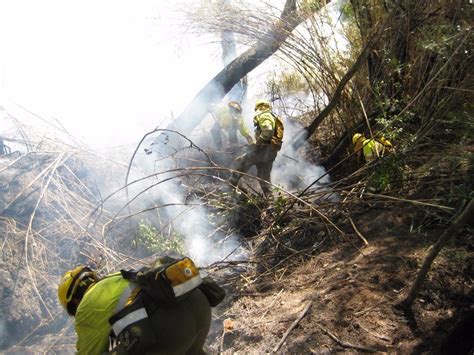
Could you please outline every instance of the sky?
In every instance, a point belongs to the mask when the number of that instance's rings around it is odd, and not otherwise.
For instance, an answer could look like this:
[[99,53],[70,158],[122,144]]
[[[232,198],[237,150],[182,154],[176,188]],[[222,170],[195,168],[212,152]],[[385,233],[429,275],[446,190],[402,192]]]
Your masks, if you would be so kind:
[[[22,107],[48,120],[58,120],[74,136],[93,146],[134,144],[145,133],[173,115],[177,116],[200,88],[222,68],[219,46],[215,38],[199,38],[184,34],[180,24],[184,19],[169,2],[162,0],[83,0],[79,1],[63,0],[0,0],[0,106],[23,121],[34,121],[33,116],[29,115]],[[0,121],[0,132],[6,129],[5,124]]]
[[[73,136],[92,148],[101,148],[109,146],[133,146],[148,132],[179,114],[195,95],[222,67],[219,38],[208,36],[197,37],[184,32],[185,16],[178,11],[178,5],[196,3],[192,0],[167,1],[163,0],[0,0],[0,105],[24,124],[39,125],[38,134],[50,134],[48,128],[29,111],[54,124],[58,121]],[[256,82],[266,80],[264,68],[268,61],[251,73],[255,79],[249,89],[250,96],[258,90]],[[0,111],[0,134],[15,132],[11,121]]]

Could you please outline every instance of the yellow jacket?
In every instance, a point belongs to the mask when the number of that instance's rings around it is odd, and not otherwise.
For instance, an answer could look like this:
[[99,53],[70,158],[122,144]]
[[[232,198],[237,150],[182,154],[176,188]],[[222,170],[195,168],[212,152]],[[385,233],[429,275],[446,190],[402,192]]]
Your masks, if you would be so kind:
[[215,117],[219,125],[224,131],[228,131],[233,124],[237,125],[241,135],[247,139],[251,138],[250,133],[244,121],[243,117],[239,114],[232,114],[227,106],[218,108],[215,112]]
[[111,316],[115,313],[115,309],[122,294],[130,282],[125,280],[119,272],[108,276],[94,284],[85,294],[78,307],[75,317],[75,329],[78,337],[76,347],[78,354],[101,354],[108,350],[109,335],[111,331],[111,327],[108,321]]
[[270,144],[272,138],[274,134],[275,124],[275,119],[270,109],[266,109],[261,111],[257,111],[253,119],[254,124],[255,128],[255,137],[257,144],[261,143],[265,144]]
[[363,138],[358,140],[354,148],[355,152],[362,150],[366,162],[371,162],[383,156],[385,153],[386,148],[391,148],[392,146],[391,142],[384,138],[381,139],[381,143],[380,140]]

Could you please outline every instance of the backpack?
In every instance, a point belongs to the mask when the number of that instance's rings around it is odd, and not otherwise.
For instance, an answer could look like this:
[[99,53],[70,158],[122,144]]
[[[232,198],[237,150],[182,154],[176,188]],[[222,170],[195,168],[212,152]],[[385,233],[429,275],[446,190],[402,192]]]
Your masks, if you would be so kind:
[[275,121],[275,127],[274,134],[272,138],[272,144],[276,147],[278,151],[280,150],[283,142],[284,130],[284,126],[282,121],[281,118],[276,115],[272,112],[272,116],[274,117]]
[[213,307],[219,304],[225,298],[225,291],[208,275],[201,276],[199,270],[191,259],[187,257],[179,259],[173,258],[169,256],[165,256],[155,260],[150,266],[144,267],[137,271],[133,270],[120,270],[123,277],[128,280],[135,283],[152,298],[155,303],[167,305],[178,303],[186,298],[192,290],[199,288],[207,297],[211,306]]

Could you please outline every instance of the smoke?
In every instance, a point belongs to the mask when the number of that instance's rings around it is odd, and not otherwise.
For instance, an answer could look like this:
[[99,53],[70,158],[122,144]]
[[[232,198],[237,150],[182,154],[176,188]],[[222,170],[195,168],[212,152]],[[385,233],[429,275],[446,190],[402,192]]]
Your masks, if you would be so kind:
[[[2,90],[12,103],[18,103],[54,125],[48,124],[36,132],[44,137],[61,128],[96,148],[113,145],[125,146],[117,160],[127,163],[133,147],[129,142],[137,142],[143,133],[156,126],[167,127],[173,119],[171,111],[180,112],[199,90],[220,69],[218,44],[202,46],[203,40],[183,36],[176,41],[169,25],[183,20],[179,15],[152,3],[145,3],[139,6],[116,5],[112,15],[107,4],[90,11],[87,4],[80,8],[70,8],[65,5],[50,11],[49,4],[35,7],[36,15],[22,18],[23,10],[19,7],[6,8],[3,15],[13,39],[4,45],[6,56],[1,58],[2,76]],[[188,137],[206,152],[199,151],[177,134],[159,132],[153,136],[153,154],[147,155],[142,151],[152,143],[148,139],[140,149],[129,180],[133,181],[153,174],[160,174],[129,186],[130,206],[125,206],[128,200],[123,191],[108,202],[107,207],[123,216],[129,214],[128,207],[132,214],[161,205],[167,205],[142,214],[155,220],[158,227],[173,228],[184,235],[187,248],[197,258],[210,262],[221,259],[238,246],[238,235],[225,235],[210,224],[207,206],[202,206],[203,200],[188,198],[189,187],[199,181],[199,176],[181,177],[191,166],[198,167],[210,166],[206,154],[215,149],[209,131],[213,122],[209,115]],[[298,128],[285,120],[286,133],[283,148],[279,153],[272,174],[273,182],[289,190],[302,188],[323,173],[322,169],[311,164],[291,148],[291,138]],[[116,174],[111,173],[101,184],[103,196],[123,187],[124,170]],[[252,128],[253,100],[244,105],[244,115],[248,128]],[[235,156],[231,154],[212,155],[222,165],[230,167]],[[27,20],[38,30],[31,39],[21,31]],[[16,108],[17,113],[28,122],[42,120]],[[192,120],[192,113],[178,126],[172,126],[178,132],[186,132],[186,121]],[[28,51],[38,47],[49,49],[33,55]],[[24,51],[13,45],[17,38],[22,40]],[[214,240],[227,240],[216,249]],[[108,26],[104,29],[103,18],[108,18]],[[37,18],[50,27],[39,26]],[[87,31],[83,31],[82,23],[88,23]],[[202,107],[206,107],[208,102],[202,102]],[[55,29],[61,27],[59,34]]]
[[6,346],[7,334],[5,322],[3,318],[0,318],[0,349],[4,348],[5,344]]
[[[186,122],[183,129],[180,125],[180,120],[166,126],[174,129],[159,129],[147,138],[137,152],[135,159],[134,169],[131,173],[129,181],[133,182],[129,187],[129,197],[133,201],[130,205],[133,214],[142,211],[158,207],[154,217],[151,213],[146,213],[157,225],[158,229],[164,232],[170,228],[177,234],[184,236],[184,243],[188,254],[201,265],[207,265],[224,259],[229,260],[234,260],[245,257],[245,253],[241,247],[238,236],[234,234],[228,234],[219,228],[217,219],[213,220],[206,198],[195,197],[196,192],[214,188],[219,184],[226,184],[215,178],[216,169],[210,167],[218,162],[228,169],[232,162],[231,155],[224,152],[217,153],[209,130],[214,121],[209,114],[190,136],[184,136],[181,132],[186,130]],[[209,103],[203,102],[198,104],[202,109]]]
[[303,130],[303,126],[294,121],[284,120],[285,131],[284,136],[284,140],[282,148],[278,154],[273,166],[271,177],[273,183],[280,186],[288,191],[293,192],[303,189],[319,179],[315,187],[329,183],[329,176],[320,177],[325,174],[325,169],[321,166],[316,165],[314,162],[309,162],[301,152],[306,150],[304,148],[295,151],[292,145],[292,138],[297,137],[299,133]]
[[[207,265],[224,259],[232,253],[230,260],[244,257],[243,251],[239,246],[238,236],[233,234],[227,235],[211,222],[209,209],[204,199],[194,197],[193,192],[212,186],[213,179],[210,172],[209,152],[203,152],[193,146],[190,140],[172,132],[162,133],[157,135],[161,140],[154,140],[153,153],[148,155],[141,153],[137,157],[137,163],[142,171],[143,176],[151,176],[145,180],[130,186],[130,197],[134,200],[130,207],[133,213],[160,206],[153,219],[161,231],[165,233],[166,228],[171,228],[175,234],[184,236],[184,242],[188,255],[201,265]],[[137,180],[140,176],[135,171],[130,180]],[[203,143],[202,139],[195,137],[197,142]],[[146,194],[139,195],[146,189]]]
[[[211,222],[211,212],[205,198],[189,197],[192,190],[211,189],[226,186],[226,182],[211,176],[216,172],[208,169],[216,161],[225,168],[231,168],[236,154],[221,151],[217,152],[210,131],[213,120],[209,114],[189,137],[181,135],[180,121],[175,121],[174,131],[158,130],[153,136],[146,140],[143,148],[149,149],[150,154],[146,155],[141,148],[137,157],[137,166],[153,178],[147,179],[145,185],[134,185],[135,194],[151,185],[156,184],[147,194],[147,199],[158,205],[166,205],[161,208],[161,226],[172,226],[179,233],[185,236],[185,244],[189,254],[200,264],[209,264],[223,259],[231,255],[229,261],[246,257],[245,251],[240,247],[241,241],[239,236],[234,234],[227,235]],[[285,136],[283,145],[274,163],[272,174],[272,182],[286,190],[293,193],[300,191],[320,179],[312,188],[320,188],[329,181],[329,177],[325,175],[324,168],[307,159],[300,151],[295,151],[292,146],[292,140],[304,127],[282,116],[285,127]],[[253,102],[244,103],[244,114],[246,123],[250,130],[253,112]],[[145,208],[136,199],[134,208]],[[244,143],[243,137],[237,135],[243,147]],[[227,142],[224,134],[223,141]],[[255,173],[252,169],[249,173]]]

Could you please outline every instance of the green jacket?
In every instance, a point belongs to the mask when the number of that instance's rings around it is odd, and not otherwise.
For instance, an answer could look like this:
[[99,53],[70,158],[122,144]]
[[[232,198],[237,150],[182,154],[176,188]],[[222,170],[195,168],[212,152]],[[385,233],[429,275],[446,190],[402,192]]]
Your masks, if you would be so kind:
[[255,128],[255,137],[257,144],[270,144],[274,133],[275,127],[275,119],[273,115],[269,109],[261,111],[258,111],[254,117],[253,120]]
[[85,294],[77,310],[75,317],[75,329],[78,337],[76,345],[78,354],[101,354],[108,350],[108,338],[111,331],[111,327],[108,321],[111,316],[115,313],[115,309],[123,292],[130,282],[125,280],[119,272],[108,276],[93,285]]

